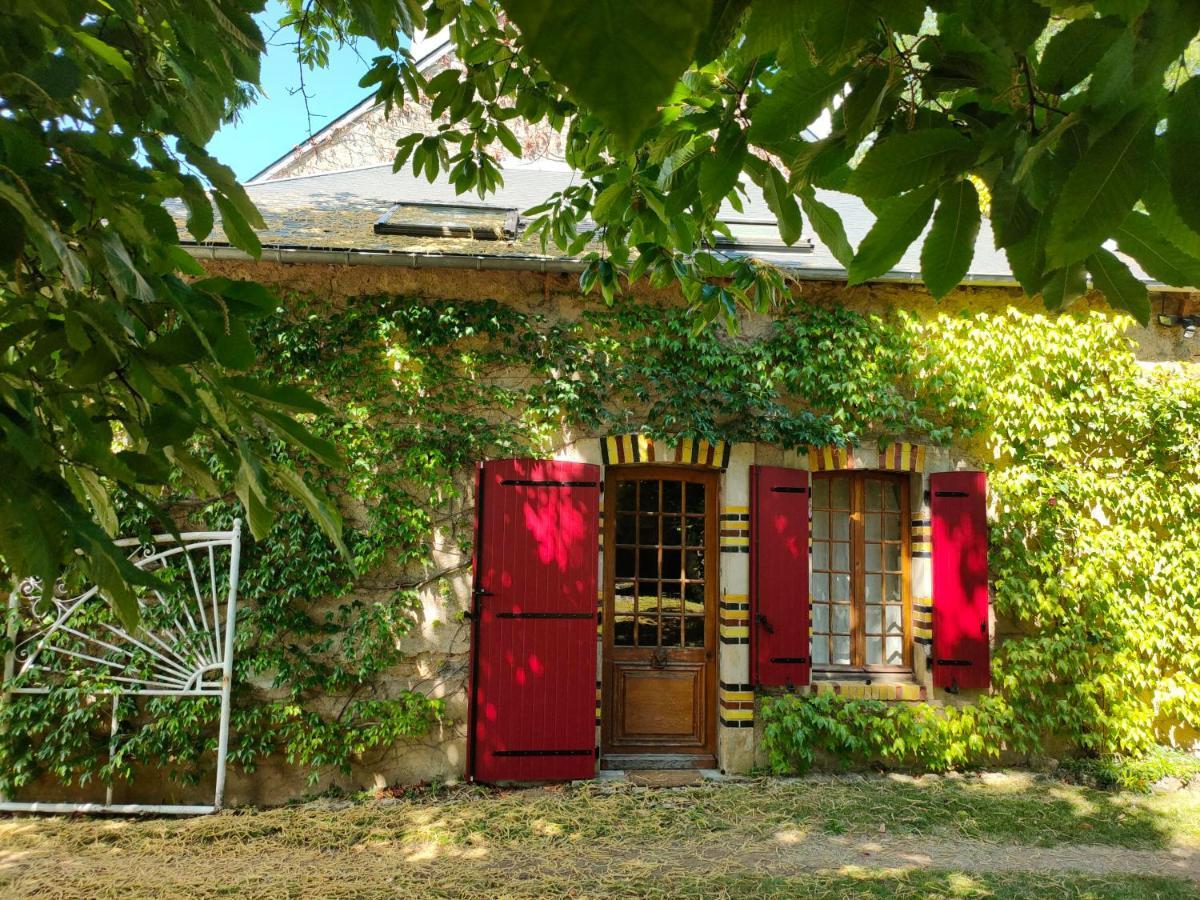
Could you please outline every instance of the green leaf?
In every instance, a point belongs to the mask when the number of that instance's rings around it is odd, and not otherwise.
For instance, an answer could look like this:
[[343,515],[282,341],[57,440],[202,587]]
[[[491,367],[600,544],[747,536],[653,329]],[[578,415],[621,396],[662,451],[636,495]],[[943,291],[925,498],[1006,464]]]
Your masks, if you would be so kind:
[[1147,165],[1153,150],[1153,133],[1144,110],[1135,110],[1127,115],[1115,128],[1099,137],[1072,168],[1054,206],[1046,247],[1047,256],[1052,266],[1059,266],[1078,261],[1089,255],[1120,225],[1141,195],[1148,178]]
[[221,214],[222,224],[227,238],[231,244],[256,258],[261,255],[261,243],[256,233],[249,225],[239,209],[223,194],[218,192],[214,194],[217,206]]
[[776,217],[781,237],[786,245],[790,246],[800,239],[802,231],[802,219],[798,203],[789,188],[787,180],[773,164],[765,163],[765,176],[761,185],[766,203]]
[[924,187],[880,203],[876,221],[861,243],[848,269],[848,284],[855,285],[877,277],[889,271],[900,259],[908,247],[918,238],[932,214],[936,195],[934,187]]
[[1200,287],[1200,258],[1192,257],[1165,238],[1158,230],[1147,214],[1133,211],[1116,231],[1115,235],[1119,249],[1134,259],[1149,276],[1165,284],[1180,287]]
[[1143,326],[1149,324],[1150,312],[1150,302],[1147,287],[1135,277],[1127,266],[1110,251],[1102,248],[1086,260],[1087,271],[1091,274],[1095,286],[1103,293],[1112,307],[1128,312]]
[[698,40],[695,58],[696,64],[702,66],[716,58],[724,51],[750,4],[750,0],[712,0],[712,8],[709,21]]
[[956,130],[945,126],[893,133],[883,138],[870,149],[850,176],[845,189],[864,198],[886,198],[922,186],[946,176],[963,172],[973,161],[976,151],[971,142]]
[[233,389],[269,403],[284,410],[322,414],[330,414],[330,408],[298,387],[286,384],[269,384],[247,376],[234,376],[224,379],[224,384]]
[[86,32],[76,30],[71,32],[72,36],[83,46],[96,57],[111,66],[127,79],[133,79],[134,75],[131,65],[120,52],[117,48]]
[[272,475],[295,497],[300,500],[312,518],[331,541],[335,544],[346,559],[350,561],[351,555],[342,538],[342,521],[337,509],[327,497],[310,486],[292,469],[286,466],[277,465],[272,467]]
[[1193,77],[1175,92],[1168,105],[1168,128],[1165,140],[1166,158],[1172,197],[1178,214],[1192,231],[1200,231],[1200,163],[1196,156],[1200,148],[1200,78]]
[[846,81],[846,71],[841,69],[831,72],[819,67],[809,67],[786,72],[773,88],[753,110],[749,133],[750,141],[757,143],[776,143],[799,134],[812,123]]
[[605,225],[620,221],[628,211],[631,198],[631,187],[628,182],[621,180],[613,183],[604,188],[597,196],[592,207],[592,218],[597,224]]
[[963,179],[942,189],[931,228],[925,239],[921,255],[921,271],[927,289],[937,298],[942,298],[958,285],[969,269],[973,257],[980,224],[980,211],[977,191],[971,181]]
[[1048,310],[1057,311],[1064,309],[1086,293],[1087,287],[1085,270],[1082,263],[1075,263],[1052,271],[1042,292],[1043,302]]
[[702,201],[709,206],[717,206],[737,185],[747,156],[747,142],[745,132],[738,127],[727,138],[724,134],[717,142],[712,152],[705,154],[700,165],[699,185]]
[[1156,147],[1155,156],[1149,166],[1149,180],[1143,193],[1142,200],[1154,225],[1161,234],[1186,253],[1200,258],[1200,234],[1185,224],[1177,209],[1170,184],[1164,146],[1160,142]]
[[1065,93],[1085,79],[1124,30],[1124,24],[1118,17],[1113,16],[1102,18],[1083,18],[1069,23],[1049,40],[1037,68],[1037,84],[1044,90],[1059,94]]
[[843,267],[848,267],[855,254],[849,242],[840,216],[837,211],[817,199],[815,189],[810,185],[798,192],[804,213],[818,238]]
[[527,47],[562,84],[607,125],[622,144],[630,148],[642,130],[656,118],[658,104],[665,100],[694,56],[699,38],[710,18],[712,0],[669,0],[632,4],[615,0],[504,0],[502,5],[520,28]]

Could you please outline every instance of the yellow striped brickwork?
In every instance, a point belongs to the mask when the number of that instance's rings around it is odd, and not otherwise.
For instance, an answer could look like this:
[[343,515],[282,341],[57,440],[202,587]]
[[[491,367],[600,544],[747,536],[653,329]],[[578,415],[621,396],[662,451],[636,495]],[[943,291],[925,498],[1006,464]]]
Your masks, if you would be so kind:
[[853,447],[842,447],[827,446],[823,447],[809,447],[809,470],[818,472],[856,468],[855,456]]
[[744,645],[749,643],[749,623],[750,619],[748,597],[744,595],[726,595],[721,598],[719,609],[719,634],[721,642],[727,644],[740,644]]
[[754,721],[754,693],[752,685],[745,683],[727,683],[722,680],[719,684],[719,717],[721,725],[734,728],[753,727]]
[[674,445],[674,461],[678,463],[700,465],[724,469],[728,467],[731,450],[731,444],[724,442],[711,443],[707,441],[689,438],[682,438]]
[[931,534],[931,520],[927,518],[912,518],[910,525],[910,547],[913,558],[931,558],[932,553]]
[[927,598],[913,600],[912,609],[912,629],[914,641],[928,646],[932,644],[932,608],[931,601]]
[[720,552],[725,553],[749,553],[749,506],[722,506],[719,516],[719,534]]
[[902,472],[920,472],[924,470],[926,455],[926,446],[907,442],[894,442],[886,446],[881,445],[879,449],[879,469]]
[[611,435],[600,440],[603,465],[655,462],[655,451],[654,444],[648,436],[642,434]]
[[602,682],[597,679],[595,693],[595,725],[599,727],[602,723]]
[[921,702],[927,700],[925,686],[913,683],[880,683],[866,684],[861,682],[837,681],[821,681],[812,683],[805,692],[811,694],[832,694],[850,699],[863,699],[898,702]]

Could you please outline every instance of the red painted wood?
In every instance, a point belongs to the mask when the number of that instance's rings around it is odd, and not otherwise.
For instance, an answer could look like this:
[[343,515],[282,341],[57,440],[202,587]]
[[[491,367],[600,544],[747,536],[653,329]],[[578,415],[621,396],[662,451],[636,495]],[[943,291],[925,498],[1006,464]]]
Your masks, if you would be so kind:
[[986,511],[986,475],[982,472],[945,472],[931,475],[931,493],[933,592],[933,676],[935,686],[946,688],[987,688],[990,684],[988,568],[988,541]]
[[798,686],[809,684],[811,670],[809,581],[809,473],[803,470],[761,466],[751,466],[751,658],[754,683],[766,686]]
[[[469,775],[483,782],[590,779],[595,772],[595,704],[596,626],[600,468],[593,465],[554,461],[502,460],[480,463],[476,511],[477,533],[474,586],[476,593],[471,687]],[[573,482],[568,486],[505,482]]]

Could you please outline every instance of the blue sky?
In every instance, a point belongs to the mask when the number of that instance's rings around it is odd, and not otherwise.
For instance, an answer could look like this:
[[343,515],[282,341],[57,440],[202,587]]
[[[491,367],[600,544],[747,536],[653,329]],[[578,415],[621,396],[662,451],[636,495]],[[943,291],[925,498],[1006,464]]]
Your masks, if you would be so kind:
[[[266,96],[243,112],[239,123],[223,127],[208,144],[208,151],[232,168],[240,180],[246,180],[309,136],[309,125],[303,97],[298,91],[301,81],[300,69],[285,31],[271,38],[282,11],[281,3],[271,2],[258,21],[269,46],[261,68],[261,84]],[[304,82],[312,115],[311,128],[315,132],[371,93],[357,86],[372,57],[380,52],[373,41],[360,40],[356,49],[348,47],[331,50],[328,69],[304,70]]]

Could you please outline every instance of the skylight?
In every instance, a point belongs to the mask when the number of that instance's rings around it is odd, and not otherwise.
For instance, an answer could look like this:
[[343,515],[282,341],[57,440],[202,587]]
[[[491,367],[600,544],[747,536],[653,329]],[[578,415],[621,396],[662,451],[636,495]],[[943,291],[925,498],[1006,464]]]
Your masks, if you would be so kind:
[[472,204],[452,204],[425,202],[402,202],[394,205],[374,224],[374,232],[378,234],[429,237],[463,238],[479,240],[510,240],[516,237],[518,226],[518,209]]
[[777,223],[772,219],[724,219],[724,223],[728,228],[730,236],[718,235],[716,239],[716,247],[725,250],[749,252],[766,252],[786,254],[795,253],[811,253],[814,248],[812,240],[802,239],[791,245],[785,244],[780,237]]

